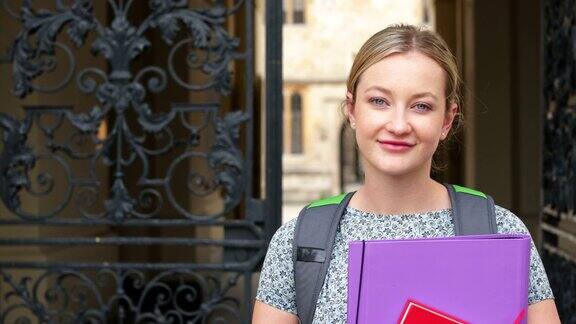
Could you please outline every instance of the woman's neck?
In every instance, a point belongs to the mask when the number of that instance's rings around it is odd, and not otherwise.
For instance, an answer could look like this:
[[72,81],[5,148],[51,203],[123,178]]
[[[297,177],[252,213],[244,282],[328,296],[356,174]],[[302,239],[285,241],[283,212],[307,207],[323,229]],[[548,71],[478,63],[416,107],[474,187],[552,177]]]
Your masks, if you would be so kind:
[[450,208],[450,199],[447,191],[445,187],[428,176],[417,176],[389,177],[380,175],[376,176],[366,177],[364,183],[353,196],[349,204],[352,207],[365,211],[377,214],[391,215],[396,214],[419,213]]

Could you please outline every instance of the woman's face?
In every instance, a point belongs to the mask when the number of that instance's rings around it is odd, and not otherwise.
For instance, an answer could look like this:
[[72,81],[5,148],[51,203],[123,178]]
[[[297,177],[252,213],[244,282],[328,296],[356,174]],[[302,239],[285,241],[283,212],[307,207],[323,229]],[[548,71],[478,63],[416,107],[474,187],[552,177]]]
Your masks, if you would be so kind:
[[445,91],[445,72],[435,61],[418,52],[413,51],[408,53],[393,54],[368,68],[361,76],[353,99],[352,94],[348,93],[347,113],[355,131],[359,149],[363,156],[366,172],[375,171],[394,176],[399,176],[421,171],[429,174],[432,158],[440,140],[444,139],[448,133],[458,107],[454,104],[447,109]]

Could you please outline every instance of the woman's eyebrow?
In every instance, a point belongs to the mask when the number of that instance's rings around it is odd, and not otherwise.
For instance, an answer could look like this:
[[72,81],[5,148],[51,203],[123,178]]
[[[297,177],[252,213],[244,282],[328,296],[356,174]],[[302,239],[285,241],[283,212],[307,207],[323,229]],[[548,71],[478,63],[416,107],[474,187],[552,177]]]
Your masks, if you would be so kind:
[[[369,87],[364,91],[365,93],[372,90],[376,90],[386,94],[391,95],[392,93],[393,92],[388,89],[381,86],[375,85]],[[430,97],[435,100],[439,98],[431,92],[420,92],[422,93],[417,93],[411,96],[411,98],[417,98]]]
[[392,93],[389,89],[376,85],[369,87],[364,91],[365,93],[371,90],[376,90],[387,94],[391,94]]
[[418,93],[413,95],[412,98],[417,98],[430,97],[435,100],[439,99],[437,97],[437,96],[430,92],[421,92],[423,93]]

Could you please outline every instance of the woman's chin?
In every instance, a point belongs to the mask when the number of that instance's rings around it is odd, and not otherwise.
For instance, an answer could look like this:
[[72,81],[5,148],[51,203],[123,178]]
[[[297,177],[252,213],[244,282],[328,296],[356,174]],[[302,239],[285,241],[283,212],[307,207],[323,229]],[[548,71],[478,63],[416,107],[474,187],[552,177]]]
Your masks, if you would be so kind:
[[387,176],[396,177],[401,177],[409,175],[414,173],[415,170],[409,166],[405,164],[401,165],[384,165],[377,167],[377,171],[383,175]]

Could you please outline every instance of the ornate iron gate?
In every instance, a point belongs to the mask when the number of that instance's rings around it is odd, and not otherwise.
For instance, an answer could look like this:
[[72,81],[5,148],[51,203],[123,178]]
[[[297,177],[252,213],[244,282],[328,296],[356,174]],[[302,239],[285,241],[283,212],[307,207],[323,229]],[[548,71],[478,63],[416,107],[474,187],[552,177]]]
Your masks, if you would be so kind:
[[543,121],[544,140],[543,151],[543,184],[544,204],[543,217],[541,225],[543,236],[543,258],[555,296],[562,323],[576,323],[576,147],[576,2],[572,0],[545,0],[543,4],[543,94],[544,98]]
[[[260,114],[254,100],[258,100],[254,64],[254,5],[251,0],[209,1],[166,0],[129,0],[23,1],[20,8],[13,8],[9,0],[0,0],[4,19],[12,18],[18,29],[6,59],[12,70],[12,94],[22,101],[22,109],[0,114],[0,200],[0,323],[205,323],[250,322],[252,299],[252,273],[258,268],[271,235],[280,223],[281,163],[281,1],[266,2],[266,107],[276,107]],[[266,200],[258,199],[260,151],[265,151]],[[37,81],[52,74],[59,64],[68,67],[57,82],[47,85]],[[80,99],[69,95],[71,87],[89,106],[50,104],[56,100],[72,101]],[[260,116],[265,116],[266,148],[259,148]],[[94,58],[74,55],[89,47]],[[44,92],[52,97],[33,97]]]

